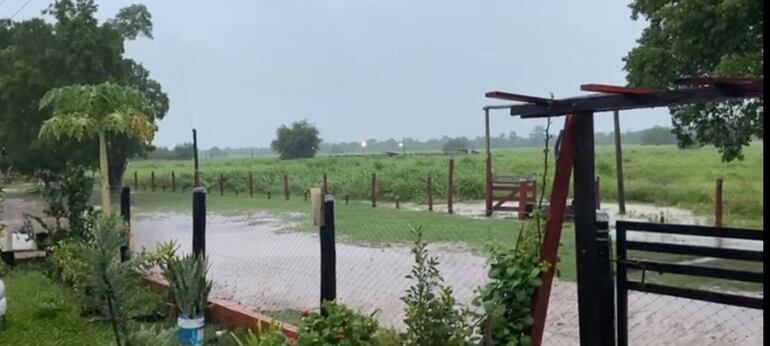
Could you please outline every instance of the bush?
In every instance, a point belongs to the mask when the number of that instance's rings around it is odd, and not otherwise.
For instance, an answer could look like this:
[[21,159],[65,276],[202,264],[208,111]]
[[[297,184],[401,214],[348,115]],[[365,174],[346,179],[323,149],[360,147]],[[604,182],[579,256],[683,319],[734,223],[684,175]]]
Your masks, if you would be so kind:
[[408,278],[415,281],[402,299],[406,306],[406,316],[404,321],[407,327],[406,331],[402,336],[403,341],[409,345],[434,346],[467,345],[473,332],[467,321],[467,313],[455,309],[456,301],[452,293],[451,288],[441,285],[443,280],[438,271],[438,261],[436,257],[430,257],[427,251],[427,244],[423,239],[422,229],[418,227],[413,230],[416,239],[411,250],[415,257],[415,263]]
[[89,257],[88,257],[91,252],[87,244],[81,240],[70,239],[61,241],[52,248],[52,254],[50,258],[54,266],[59,279],[66,283],[77,287],[80,282],[81,284],[92,270]]
[[257,332],[256,334],[249,330],[247,335],[242,339],[237,337],[235,334],[231,333],[231,337],[234,339],[238,346],[281,346],[288,345],[288,339],[282,332],[277,322],[273,320],[268,328],[264,330],[261,323],[257,322]]
[[375,345],[375,339],[379,328],[376,317],[377,311],[368,316],[362,316],[357,314],[343,305],[332,302],[324,302],[323,307],[327,312],[327,317],[317,313],[311,313],[304,318],[300,326],[299,336],[296,345],[301,346],[342,345]]
[[[82,239],[90,236],[89,230],[91,226],[90,222],[93,218],[94,210],[90,202],[94,182],[92,178],[86,175],[86,171],[84,167],[68,165],[62,173],[54,173],[50,171],[43,171],[38,174],[44,182],[41,192],[48,206],[44,211],[44,215],[54,218],[54,225],[46,224],[41,216],[28,215],[35,220],[48,231],[50,244],[55,244],[59,240],[69,237],[74,237]],[[66,220],[66,226],[62,222]]]

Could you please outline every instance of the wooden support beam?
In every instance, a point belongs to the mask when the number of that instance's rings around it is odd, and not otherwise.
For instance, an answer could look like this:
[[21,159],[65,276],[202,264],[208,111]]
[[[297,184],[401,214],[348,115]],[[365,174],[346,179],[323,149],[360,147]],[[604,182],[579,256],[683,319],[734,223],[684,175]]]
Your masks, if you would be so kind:
[[614,94],[635,95],[649,94],[655,92],[655,89],[645,88],[641,88],[622,86],[609,85],[601,84],[584,84],[580,86],[580,90],[584,91],[606,93]]
[[554,100],[546,98],[505,92],[497,91],[493,91],[485,94],[486,97],[511,101],[517,101],[530,103],[542,105],[546,106],[551,104]]
[[724,101],[728,100],[754,98],[763,98],[763,85],[761,81],[756,82],[737,85],[706,86],[681,88],[677,89],[657,91],[645,94],[634,95],[614,94],[599,94],[555,100],[551,105],[546,105],[535,103],[516,105],[510,106],[510,114],[524,118],[533,118],[564,115],[572,112],[577,116],[579,112],[598,112],[673,106],[687,104]]

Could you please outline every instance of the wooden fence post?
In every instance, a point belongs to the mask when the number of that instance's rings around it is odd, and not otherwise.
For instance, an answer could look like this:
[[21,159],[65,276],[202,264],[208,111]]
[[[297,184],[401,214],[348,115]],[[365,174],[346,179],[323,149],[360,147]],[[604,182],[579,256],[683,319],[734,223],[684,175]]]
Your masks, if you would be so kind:
[[373,208],[376,207],[376,201],[377,197],[376,190],[376,173],[372,173],[371,178],[371,205]]
[[271,192],[269,191],[267,191],[267,199],[270,200],[271,198]]
[[307,201],[308,199],[308,192],[306,189],[303,193],[304,199],[304,201]]
[[716,180],[716,185],[715,208],[715,227],[723,227],[723,180],[720,178]]
[[347,193],[345,196],[345,204],[347,205],[349,202],[349,196]]
[[134,185],[133,187],[137,192],[139,189],[138,175],[137,171],[134,171]]
[[284,183],[284,190],[285,200],[289,200],[290,198],[289,185],[288,176],[286,173],[283,177]]
[[433,195],[432,176],[428,174],[427,181],[427,191],[428,205],[428,209],[429,211],[433,211]]
[[154,171],[151,171],[151,191],[154,192],[155,192],[156,187],[155,180],[155,175]]
[[173,170],[171,173],[171,182],[172,192],[176,192],[175,173]]
[[395,196],[395,203],[396,209],[399,209],[400,208],[399,197],[397,196]]
[[518,189],[518,218],[522,220],[526,218],[526,208],[528,191],[528,187],[529,183],[525,180],[519,182]]
[[323,175],[323,194],[325,195],[329,193],[328,186],[327,175],[325,172]]
[[453,204],[454,182],[454,158],[450,158],[449,163],[448,189],[447,200],[448,213],[451,214],[453,213]]
[[252,198],[254,197],[253,180],[253,173],[251,172],[249,172],[249,190],[250,198]]
[[223,173],[220,173],[219,185],[220,191],[220,196],[223,196],[224,194],[224,180]]

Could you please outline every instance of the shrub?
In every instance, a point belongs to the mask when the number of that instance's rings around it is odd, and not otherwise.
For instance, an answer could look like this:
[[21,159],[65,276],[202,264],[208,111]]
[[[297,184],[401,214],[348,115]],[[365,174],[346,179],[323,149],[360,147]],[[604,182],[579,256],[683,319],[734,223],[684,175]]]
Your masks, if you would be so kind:
[[238,346],[280,346],[289,345],[288,340],[281,330],[277,322],[273,320],[268,328],[264,329],[261,323],[257,323],[257,332],[256,334],[249,330],[247,335],[242,339],[231,333],[231,337],[234,339]]
[[479,295],[474,302],[482,307],[484,312],[479,318],[478,323],[485,340],[485,344],[490,341],[495,345],[529,345],[531,341],[531,328],[534,321],[531,312],[532,299],[536,289],[541,285],[539,275],[550,265],[539,260],[540,239],[540,225],[544,224],[540,213],[535,211],[532,218],[521,229],[515,247],[509,247],[494,243],[487,243],[491,255],[488,276],[492,280],[478,291]]
[[430,257],[427,250],[427,244],[423,239],[423,233],[421,227],[413,229],[416,238],[412,248],[415,260],[411,273],[406,277],[415,281],[402,299],[406,306],[406,316],[404,321],[407,327],[406,331],[402,336],[403,341],[410,345],[439,346],[448,345],[463,345],[467,344],[472,334],[472,330],[467,322],[467,313],[455,309],[456,301],[450,288],[441,285],[443,280],[438,271],[438,261],[436,257]]
[[84,281],[92,269],[89,258],[90,250],[87,244],[81,240],[69,239],[58,242],[52,249],[52,255],[50,258],[54,266],[60,280],[68,284],[75,286]]
[[[87,176],[85,167],[68,165],[64,171],[60,174],[49,171],[43,171],[39,174],[44,183],[41,190],[43,197],[49,206],[44,211],[45,215],[54,219],[54,224],[46,224],[41,216],[27,215],[46,229],[51,236],[49,240],[54,245],[58,240],[73,236],[81,239],[90,236],[89,230],[93,219],[94,210],[89,201],[93,190],[93,178]],[[63,222],[66,221],[66,228]]]
[[375,345],[375,336],[378,331],[378,324],[376,318],[377,311],[367,316],[358,315],[344,305],[333,302],[324,302],[323,307],[327,313],[326,317],[316,312],[310,314],[304,318],[300,326],[299,337],[296,344],[298,346],[343,345]]
[[169,260],[166,268],[163,273],[165,278],[169,284],[169,289],[172,293],[178,312],[190,318],[195,318],[203,314],[208,303],[208,297],[213,283],[207,279],[208,264],[205,257],[200,257],[194,254],[189,254],[181,258],[174,257]]

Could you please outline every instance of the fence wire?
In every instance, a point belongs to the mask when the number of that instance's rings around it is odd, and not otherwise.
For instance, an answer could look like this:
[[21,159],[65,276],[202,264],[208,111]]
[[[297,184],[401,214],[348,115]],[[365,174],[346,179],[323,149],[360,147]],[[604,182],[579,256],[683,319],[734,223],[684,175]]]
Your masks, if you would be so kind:
[[633,291],[629,291],[629,307],[629,345],[695,345],[699,346],[716,345],[763,345],[763,311],[759,310],[683,298]]

